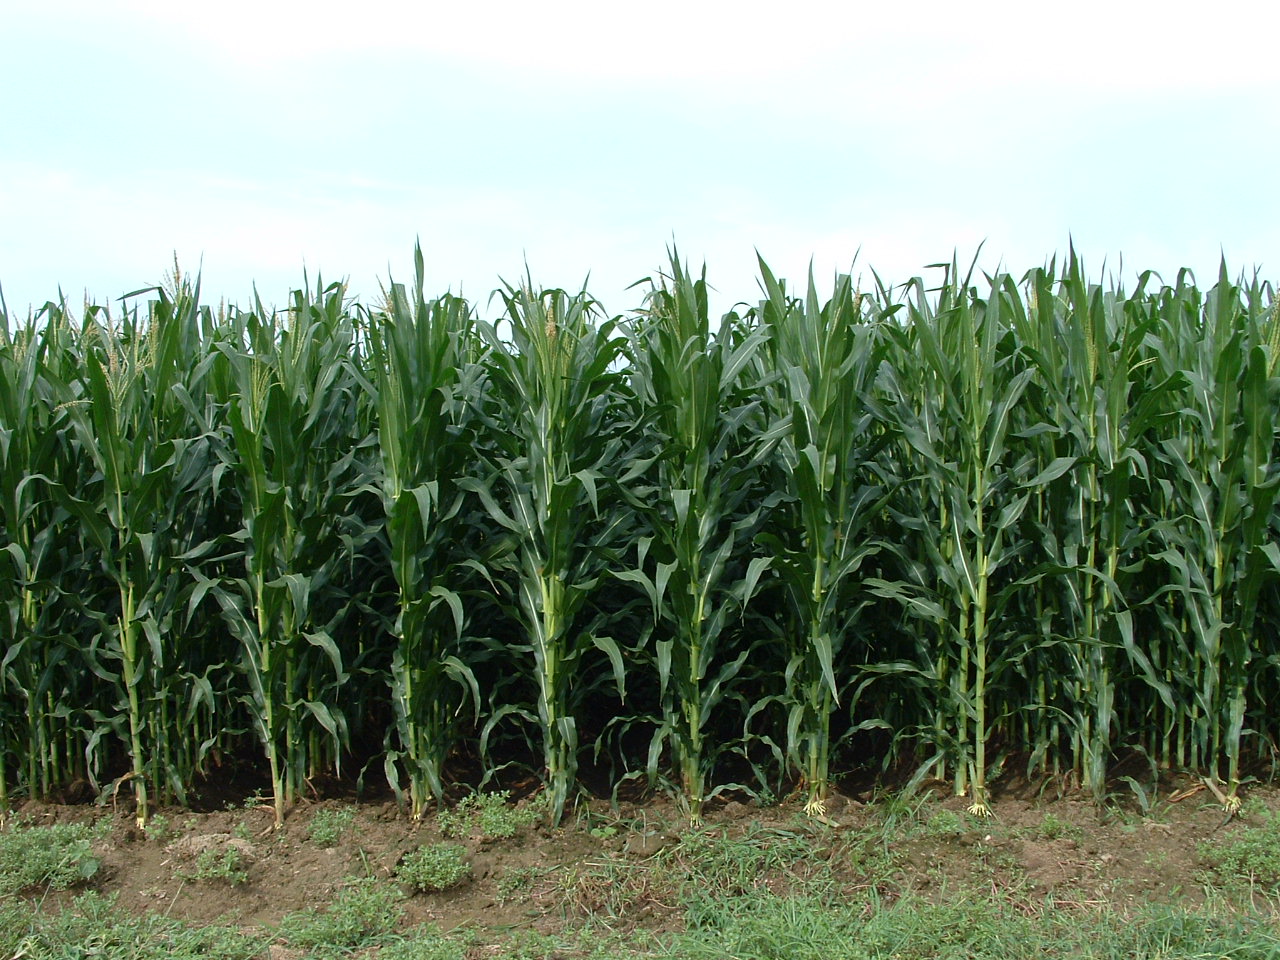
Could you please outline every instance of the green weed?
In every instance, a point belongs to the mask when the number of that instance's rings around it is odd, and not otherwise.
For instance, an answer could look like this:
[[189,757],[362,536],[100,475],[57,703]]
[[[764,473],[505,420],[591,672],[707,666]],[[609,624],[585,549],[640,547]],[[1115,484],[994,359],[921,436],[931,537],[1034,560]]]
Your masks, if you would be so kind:
[[471,875],[471,867],[467,861],[465,848],[457,844],[438,843],[424,846],[405,856],[396,869],[396,877],[418,891],[429,892],[443,891],[460,883]]
[[196,856],[193,868],[189,871],[179,873],[181,877],[202,882],[223,882],[233,886],[245,884],[248,880],[245,857],[239,849],[231,844],[219,849],[212,848],[200,851]]
[[459,838],[477,836],[483,839],[505,839],[513,837],[522,828],[533,824],[544,817],[548,806],[548,797],[544,793],[520,808],[509,803],[510,795],[508,791],[468,795],[451,810],[442,810],[436,819],[443,836]]
[[97,832],[84,824],[60,824],[36,827],[16,824],[0,833],[0,896],[38,888],[61,890],[90,880],[97,872],[101,863],[91,850]]
[[355,810],[349,806],[338,810],[328,809],[321,809],[314,814],[307,828],[309,838],[320,847],[330,847],[335,846],[342,834],[353,822]]
[[104,896],[91,891],[74,900],[68,908],[52,913],[33,912],[19,903],[0,905],[0,956],[25,960],[197,960],[249,960],[265,956],[266,938],[223,926],[192,927],[158,915],[131,916],[117,908],[115,896]]
[[467,953],[467,944],[451,937],[446,937],[434,924],[425,924],[411,931],[402,939],[391,942],[381,947],[378,953],[378,960],[465,960]]
[[1083,835],[1081,828],[1058,817],[1053,812],[1046,812],[1034,833],[1038,838],[1049,841],[1061,839],[1081,839]]
[[1258,825],[1245,827],[1227,839],[1201,843],[1197,851],[1200,858],[1206,865],[1204,879],[1231,887],[1247,887],[1252,890],[1258,890],[1271,897],[1280,896],[1280,813],[1268,813]]
[[373,946],[388,940],[403,917],[400,893],[394,887],[374,878],[358,878],[351,880],[340,890],[332,903],[321,911],[302,911],[289,914],[282,919],[279,930],[280,936],[292,947],[310,951],[309,956],[328,956]]
[[939,809],[928,818],[923,825],[925,834],[935,837],[951,837],[963,834],[969,825],[963,816],[953,811],[945,809]]
[[152,816],[143,828],[143,832],[149,841],[163,843],[172,838],[174,833],[172,821],[166,815],[157,814]]
[[496,881],[497,900],[501,903],[524,899],[528,897],[536,884],[547,872],[544,868],[533,866],[510,868]]

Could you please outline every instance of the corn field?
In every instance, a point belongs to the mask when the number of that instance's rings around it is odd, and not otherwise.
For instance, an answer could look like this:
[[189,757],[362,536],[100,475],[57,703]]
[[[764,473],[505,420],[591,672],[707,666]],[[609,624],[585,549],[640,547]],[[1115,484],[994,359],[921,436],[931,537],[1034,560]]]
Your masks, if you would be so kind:
[[492,321],[458,296],[430,297],[420,252],[411,285],[393,283],[376,306],[351,303],[340,284],[304,286],[283,310],[202,305],[199,282],[179,273],[108,308],[52,302],[0,325],[0,817],[17,798],[48,798],[78,780],[134,799],[140,824],[157,804],[184,803],[224,765],[249,763],[268,780],[278,820],[316,777],[384,778],[415,818],[444,797],[463,768],[492,778],[521,763],[543,777],[557,818],[571,805],[586,765],[597,790],[637,782],[678,796],[693,819],[723,791],[796,793],[819,816],[833,778],[857,768],[944,779],[984,814],[991,782],[1005,772],[1053,779],[1101,800],[1115,789],[1117,765],[1206,776],[1228,806],[1239,805],[1242,785],[1273,770],[1280,736],[1279,318],[1272,286],[1221,274],[1206,291],[1184,270],[1172,284],[1146,272],[1131,291],[1090,281],[1075,254],[1022,275],[967,276],[954,261],[906,284],[793,288],[761,262],[757,300],[711,317],[706,274],[692,274],[675,252],[630,314],[610,318],[588,293],[506,284]]

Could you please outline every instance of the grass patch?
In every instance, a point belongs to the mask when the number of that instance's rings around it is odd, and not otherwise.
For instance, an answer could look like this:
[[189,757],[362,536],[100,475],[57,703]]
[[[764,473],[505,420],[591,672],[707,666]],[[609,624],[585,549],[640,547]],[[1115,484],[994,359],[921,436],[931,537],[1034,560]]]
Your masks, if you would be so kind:
[[87,881],[97,873],[100,863],[91,848],[96,835],[94,829],[82,824],[61,824],[39,827],[16,824],[0,833],[0,896],[36,889],[63,890]]
[[706,828],[687,832],[676,842],[641,860],[618,853],[555,871],[548,878],[553,889],[541,892],[563,910],[574,915],[597,918],[629,918],[638,910],[674,913],[691,904],[743,896],[764,890],[780,895],[804,888],[826,889],[837,883],[833,864],[840,863],[846,874],[883,876],[889,870],[890,860],[872,844],[840,838],[833,832],[812,833],[805,830],[766,828],[754,823],[736,837],[723,828]]
[[224,926],[195,927],[156,915],[132,916],[117,908],[115,896],[103,896],[91,890],[57,913],[32,912],[25,904],[0,903],[0,956],[37,960],[185,960],[190,957],[205,960],[245,960],[265,956],[268,936],[247,934]]
[[350,881],[340,890],[332,903],[320,911],[300,911],[286,915],[281,921],[279,933],[289,946],[311,951],[315,956],[330,956],[377,945],[389,940],[403,918],[402,897],[395,887],[373,878],[358,878]]
[[383,945],[378,951],[378,960],[466,960],[468,943],[452,937],[447,937],[434,924],[425,924],[407,933],[404,938]]
[[699,910],[689,912],[686,932],[666,938],[656,955],[681,960],[828,960],[1036,960],[1061,957],[1076,960],[1264,960],[1280,956],[1280,938],[1271,924],[1259,917],[1202,915],[1175,908],[1151,908],[1133,916],[1110,910],[1091,912],[1044,909],[1031,913],[1000,898],[958,898],[941,904],[910,896],[889,904],[872,897],[859,902],[805,895],[783,898],[760,894],[715,902],[707,899]]
[[1267,813],[1258,824],[1244,827],[1225,839],[1205,842],[1198,846],[1197,853],[1206,866],[1202,879],[1209,883],[1234,891],[1246,890],[1260,892],[1273,899],[1280,896],[1280,813]]

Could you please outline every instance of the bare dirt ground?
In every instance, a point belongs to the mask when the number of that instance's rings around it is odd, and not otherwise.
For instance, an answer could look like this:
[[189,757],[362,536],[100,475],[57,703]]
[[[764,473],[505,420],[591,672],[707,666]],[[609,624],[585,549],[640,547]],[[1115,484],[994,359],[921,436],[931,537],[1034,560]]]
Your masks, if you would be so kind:
[[[942,898],[960,891],[986,888],[1067,909],[1163,902],[1193,905],[1203,899],[1201,878],[1212,865],[1212,842],[1229,838],[1264,811],[1280,809],[1280,789],[1253,785],[1244,817],[1229,818],[1201,781],[1185,779],[1162,784],[1146,810],[1122,802],[1103,807],[1057,790],[1050,784],[1007,783],[993,793],[993,818],[981,821],[966,815],[966,799],[950,796],[945,784],[928,784],[911,799],[854,789],[832,795],[828,825],[805,818],[796,800],[765,808],[737,800],[713,803],[703,823],[704,835],[764,839],[767,846],[802,841],[849,890],[874,885],[886,900],[909,892]],[[331,798],[297,804],[281,829],[274,829],[270,805],[253,801],[210,812],[162,809],[152,831],[138,831],[130,811],[108,805],[27,803],[16,812],[29,825],[91,821],[102,825],[101,868],[91,884],[130,911],[152,911],[194,922],[274,927],[288,912],[322,908],[351,877],[392,877],[403,855],[443,838],[434,815],[412,822],[389,800],[359,803]],[[676,865],[689,824],[669,801],[655,798],[642,803],[581,802],[559,828],[525,827],[509,840],[462,836],[473,877],[448,892],[412,895],[406,902],[406,925],[432,921],[445,930],[465,927],[487,932],[532,929],[548,933],[586,915],[610,915],[615,922],[659,931],[680,923],[667,890],[641,869],[648,862]],[[201,851],[234,848],[248,878],[241,883],[192,877],[192,864]],[[317,812],[354,809],[353,819],[332,847],[318,844],[309,829]],[[791,863],[752,882],[780,888],[803,881],[803,864]],[[69,898],[73,891],[43,897],[45,907]]]

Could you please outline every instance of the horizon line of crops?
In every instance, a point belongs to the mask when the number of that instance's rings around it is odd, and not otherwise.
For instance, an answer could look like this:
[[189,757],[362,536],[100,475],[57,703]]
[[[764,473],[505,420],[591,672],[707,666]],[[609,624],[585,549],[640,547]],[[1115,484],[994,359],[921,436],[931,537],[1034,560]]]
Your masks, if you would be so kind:
[[512,756],[536,757],[558,818],[570,801],[584,756],[614,785],[639,778],[681,796],[692,819],[718,792],[802,790],[808,811],[820,816],[834,770],[909,762],[918,775],[948,779],[983,814],[989,784],[1015,756],[1028,775],[1059,777],[1101,799],[1118,758],[1205,773],[1233,807],[1248,769],[1275,759],[1280,723],[1267,706],[1280,696],[1280,515],[1277,510],[1280,329],[1273,287],[1256,278],[1200,289],[1185,270],[1170,285],[1145,272],[1133,291],[1090,282],[1075,254],[1023,274],[975,277],[953,261],[898,288],[837,277],[830,295],[793,290],[760,261],[761,298],[712,322],[705,281],[672,255],[632,313],[608,318],[588,293],[507,284],[494,323],[458,296],[429,297],[420,251],[412,286],[392,283],[378,305],[350,303],[338,283],[297,291],[285,310],[201,305],[199,282],[181,274],[75,319],[63,302],[0,323],[0,640],[0,817],[16,794],[44,797],[75,780],[133,790],[140,822],[156,802],[181,802],[229,757],[257,749],[268,772],[278,820],[309,782],[372,758],[415,818],[445,795],[454,758],[477,758],[487,780]]

